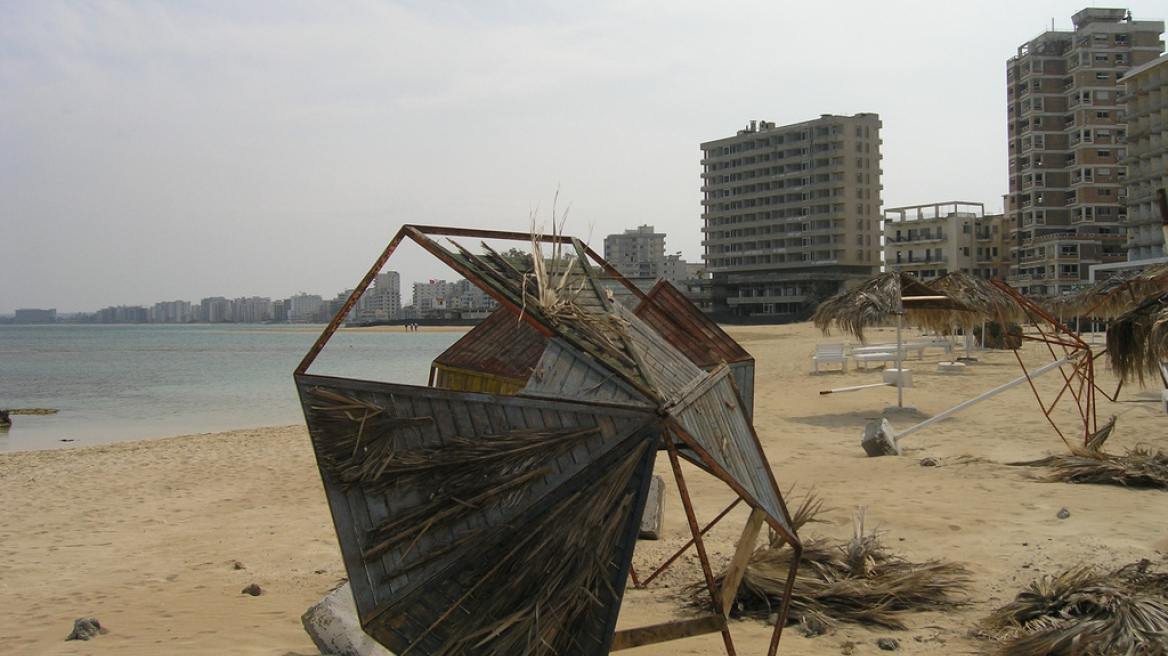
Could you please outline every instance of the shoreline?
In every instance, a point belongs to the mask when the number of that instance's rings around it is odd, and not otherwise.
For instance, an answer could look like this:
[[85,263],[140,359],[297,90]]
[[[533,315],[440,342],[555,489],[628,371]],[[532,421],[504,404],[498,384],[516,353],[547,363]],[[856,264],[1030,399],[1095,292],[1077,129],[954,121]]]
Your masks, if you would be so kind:
[[[10,604],[0,624],[0,642],[14,652],[43,654],[220,653],[280,656],[318,653],[300,624],[300,615],[338,585],[345,575],[316,462],[303,424],[216,433],[201,433],[86,446],[0,453],[0,496],[13,501],[0,508],[0,587]],[[800,537],[850,537],[857,507],[866,506],[868,527],[880,531],[885,544],[915,563],[934,558],[965,563],[974,577],[967,604],[951,611],[910,614],[906,631],[844,625],[823,637],[805,638],[794,625],[785,629],[779,653],[834,656],[850,641],[859,653],[878,653],[876,639],[895,637],[906,655],[985,651],[987,645],[966,635],[991,610],[1009,601],[1033,579],[1085,562],[1114,568],[1144,558],[1168,568],[1168,491],[1039,482],[1032,470],[1004,464],[1067,451],[1024,386],[906,437],[902,457],[866,458],[860,445],[861,427],[897,396],[886,387],[821,397],[819,390],[879,382],[879,370],[812,374],[814,344],[844,340],[821,335],[807,324],[726,328],[756,359],[755,426],[789,507],[814,489],[827,509]],[[961,374],[938,373],[935,357],[908,361],[915,385],[905,390],[905,404],[918,407],[919,416],[889,416],[898,431],[1020,375],[1010,352],[984,352]],[[677,594],[702,578],[696,561],[685,555],[647,590],[627,590],[619,621],[620,629],[683,617],[686,612]],[[1120,404],[1100,399],[1100,416],[1121,415],[1107,449],[1115,454],[1140,443],[1168,451],[1168,433],[1152,390],[1125,390]],[[664,538],[638,542],[633,563],[647,572],[688,539],[685,518],[664,457],[655,466],[667,482]],[[703,526],[734,498],[723,484],[690,468],[685,475]],[[747,512],[739,507],[705,537],[716,570],[733,554]],[[738,653],[765,653],[771,629],[756,620],[731,620],[731,630]],[[644,656],[725,652],[716,635],[639,648]],[[77,617],[96,617],[110,632],[85,643],[64,641]],[[1100,366],[1100,385],[1110,390],[1115,380]],[[892,329],[876,329],[869,340],[885,342]],[[258,598],[241,593],[253,582],[263,590]]]

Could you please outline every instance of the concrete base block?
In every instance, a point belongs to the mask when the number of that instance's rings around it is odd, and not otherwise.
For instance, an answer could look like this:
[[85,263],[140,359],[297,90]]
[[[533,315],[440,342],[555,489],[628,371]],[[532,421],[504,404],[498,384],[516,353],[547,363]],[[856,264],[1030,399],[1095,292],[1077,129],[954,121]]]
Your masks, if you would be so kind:
[[638,537],[642,539],[659,540],[663,535],[665,488],[662,477],[654,474],[651,479],[648,496],[642,518]]
[[1166,413],[1168,413],[1168,390],[1161,390],[1161,398],[1162,410]]
[[913,387],[912,380],[912,371],[909,369],[886,369],[882,372],[884,384],[896,385],[898,376],[901,378],[901,388],[909,388]]
[[363,631],[350,588],[350,583],[346,583],[309,609],[301,618],[306,631],[322,654],[334,654],[340,656],[393,656],[395,655]]
[[945,373],[958,373],[963,372],[966,368],[966,364],[963,362],[938,362],[938,371]]

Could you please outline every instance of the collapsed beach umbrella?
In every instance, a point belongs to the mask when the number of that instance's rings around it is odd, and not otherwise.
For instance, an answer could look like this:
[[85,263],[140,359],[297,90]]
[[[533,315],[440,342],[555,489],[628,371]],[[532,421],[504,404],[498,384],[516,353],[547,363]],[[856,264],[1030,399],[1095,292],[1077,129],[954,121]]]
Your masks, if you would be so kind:
[[900,272],[888,272],[870,279],[854,288],[842,291],[819,305],[812,319],[816,327],[828,335],[833,326],[851,334],[864,342],[864,329],[896,321],[897,337],[895,358],[897,371],[898,408],[903,406],[901,374],[904,351],[901,332],[906,321],[926,329],[946,334],[955,322],[971,321],[974,317],[972,309],[963,303]]
[[[726,483],[752,511],[730,569],[740,579],[760,528],[765,524],[800,554],[802,548],[751,421],[750,403],[741,390],[753,386],[753,359],[679,294],[662,291],[645,295],[575,237],[404,225],[294,372],[362,628],[395,654],[592,655],[711,632],[721,633],[728,654],[735,653],[725,616],[738,584],[717,588],[679,460],[683,459]],[[498,301],[500,310],[435,361],[430,386],[422,387],[308,374],[312,362],[403,239],[410,239]],[[667,452],[715,613],[652,627],[614,630],[657,452]],[[532,248],[531,258],[506,257],[485,242],[477,255],[457,238],[527,242]],[[641,302],[635,311],[612,301],[598,268]],[[773,629],[769,654],[774,655],[784,620]],[[797,557],[788,573],[788,588],[794,585]],[[432,238],[448,237],[450,248]]]

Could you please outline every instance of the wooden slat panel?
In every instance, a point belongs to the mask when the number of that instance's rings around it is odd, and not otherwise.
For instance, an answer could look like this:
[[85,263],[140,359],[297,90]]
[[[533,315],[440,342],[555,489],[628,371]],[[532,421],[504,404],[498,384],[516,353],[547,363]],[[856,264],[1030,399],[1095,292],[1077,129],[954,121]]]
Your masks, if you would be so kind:
[[615,634],[610,651],[617,651],[660,643],[673,640],[719,632],[726,626],[725,619],[718,615],[709,615],[696,618],[681,620],[655,625],[620,631]]

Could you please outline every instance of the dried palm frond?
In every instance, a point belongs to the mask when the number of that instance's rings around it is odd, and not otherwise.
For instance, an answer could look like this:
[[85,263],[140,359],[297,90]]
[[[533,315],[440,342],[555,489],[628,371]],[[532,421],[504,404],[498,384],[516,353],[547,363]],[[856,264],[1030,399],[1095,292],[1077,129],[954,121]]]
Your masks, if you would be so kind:
[[[894,628],[905,628],[904,617],[907,613],[953,607],[964,602],[957,596],[971,584],[968,570],[960,564],[932,561],[913,563],[883,546],[879,533],[864,529],[864,511],[861,507],[854,522],[852,539],[846,540],[819,538],[805,539],[790,605],[789,621],[801,623],[812,633],[821,633],[842,623],[872,624]],[[781,606],[793,551],[773,534],[769,544],[752,555],[734,603],[735,612],[764,619]],[[794,515],[796,527],[813,520],[821,505],[810,495]]]
[[983,622],[986,634],[1002,641],[1000,654],[1014,656],[1163,656],[1168,653],[1168,574],[1156,573],[1148,559],[1111,571],[1083,565],[1034,581],[1010,603],[998,609]]
[[812,318],[814,325],[826,334],[834,326],[864,341],[864,328],[888,323],[903,313],[907,322],[935,332],[948,332],[959,315],[968,315],[972,310],[960,302],[899,272],[889,272],[870,279],[859,286],[839,293],[820,304]]
[[1159,381],[1161,363],[1168,359],[1168,292],[1147,297],[1133,308],[1117,317],[1109,323],[1106,335],[1108,357],[1112,368],[1123,381],[1137,379],[1142,385],[1147,375]]
[[976,314],[968,313],[960,318],[971,319],[978,323],[982,321],[991,321],[1003,325],[1026,322],[1029,318],[1027,313],[1015,299],[983,279],[961,271],[952,271],[927,283],[929,287],[945,293],[960,301],[973,310]]
[[1126,451],[1125,455],[1119,456],[1083,448],[1075,448],[1072,454],[1050,456],[1041,460],[1007,463],[1014,466],[1046,467],[1051,470],[1046,479],[1053,482],[1108,484],[1137,488],[1151,488],[1168,489],[1168,455],[1159,450],[1153,451],[1149,446],[1139,445]]
[[1161,264],[1139,271],[1120,273],[1109,278],[1098,281],[1068,296],[1065,302],[1073,316],[1093,317],[1103,319],[1111,319],[1121,314],[1150,295],[1162,293],[1168,288],[1168,264]]
[[1114,415],[1104,426],[1094,433],[1087,436],[1084,446],[1071,445],[1071,453],[1067,455],[1056,455],[1036,460],[1008,463],[1013,466],[1045,467],[1052,470],[1046,480],[1054,482],[1110,484],[1128,487],[1168,489],[1168,456],[1158,450],[1153,453],[1150,447],[1139,445],[1130,449],[1122,456],[1111,455],[1103,450],[1104,444],[1113,431],[1116,423]]

